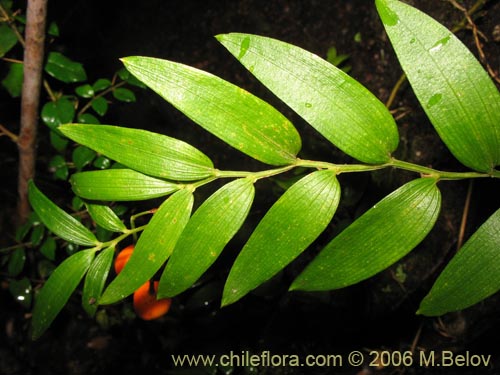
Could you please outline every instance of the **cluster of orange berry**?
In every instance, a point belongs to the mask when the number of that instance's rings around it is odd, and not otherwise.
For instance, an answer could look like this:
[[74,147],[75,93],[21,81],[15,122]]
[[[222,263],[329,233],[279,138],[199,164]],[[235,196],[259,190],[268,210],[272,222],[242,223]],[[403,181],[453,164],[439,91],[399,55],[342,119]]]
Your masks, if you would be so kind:
[[[169,311],[171,303],[171,298],[157,299],[158,281],[148,281],[136,290],[133,295],[133,305],[136,313],[142,320],[154,320],[164,315]],[[114,263],[114,267],[116,274],[119,274],[128,261],[134,250],[135,245],[129,245],[120,252],[116,258]]]

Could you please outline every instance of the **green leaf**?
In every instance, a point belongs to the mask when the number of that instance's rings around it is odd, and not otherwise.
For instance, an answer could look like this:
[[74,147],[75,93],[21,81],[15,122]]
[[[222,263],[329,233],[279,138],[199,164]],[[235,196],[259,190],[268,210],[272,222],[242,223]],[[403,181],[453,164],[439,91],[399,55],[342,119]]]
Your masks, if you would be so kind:
[[58,27],[57,23],[53,22],[52,21],[49,25],[47,32],[49,35],[58,37],[60,35],[59,31],[59,27]]
[[52,273],[50,277],[38,294],[35,299],[32,322],[32,339],[35,340],[42,335],[65,305],[87,271],[95,255],[95,250],[84,250],[76,253],[62,262]]
[[432,228],[439,214],[441,199],[440,193],[434,178],[420,178],[412,181],[404,185],[383,199],[361,216],[332,240],[294,281],[290,289],[295,290],[320,291],[340,288],[357,283],[372,276],[388,267],[408,253],[421,242]]
[[130,90],[125,88],[115,88],[112,92],[113,95],[115,99],[125,102],[135,102],[136,100],[135,94]]
[[280,271],[305,250],[323,231],[331,220],[338,205],[340,197],[340,187],[334,171],[328,170],[321,170],[309,174],[290,187],[271,208],[266,214],[250,237],[240,253],[231,269],[225,285],[222,300],[222,306],[233,303]]
[[7,267],[8,275],[12,277],[15,277],[19,275],[22,271],[24,267],[26,259],[26,255],[25,250],[24,248],[18,248],[11,253]]
[[138,172],[128,169],[111,169],[100,171],[92,171],[77,173],[71,176],[70,180],[74,193],[85,199],[93,200],[112,201],[129,201],[150,199],[167,195],[179,190],[179,185],[171,182],[147,176]]
[[172,297],[182,292],[196,282],[199,278],[215,261],[226,245],[239,229],[247,216],[254,198],[254,189],[253,182],[248,179],[238,179],[222,187],[205,201],[195,212],[182,233],[175,247],[171,257],[161,278],[158,290],[158,297]]
[[68,167],[66,163],[66,161],[61,155],[57,155],[53,157],[52,157],[49,162],[49,170],[54,174],[54,178],[59,179],[64,181],[68,178],[69,172]]
[[35,212],[46,227],[58,236],[70,242],[88,246],[92,246],[97,244],[97,240],[93,234],[81,223],[58,207],[39,190],[31,180],[28,186],[28,195],[30,203]]
[[492,171],[495,166],[500,164],[500,94],[492,80],[473,55],[452,32],[427,15],[414,8],[396,0],[376,0],[377,8],[398,58],[418,99],[439,135],[450,150],[461,163],[476,170],[486,172]]
[[175,193],[161,205],[141,235],[129,260],[123,269],[111,283],[105,291],[100,300],[100,304],[108,304],[116,302],[126,297],[131,294],[151,278],[160,268],[171,254],[178,239],[188,220],[191,213],[193,202],[193,197],[192,192],[184,189]]
[[78,211],[82,209],[84,205],[84,201],[79,197],[75,195],[72,199],[71,206],[71,207],[74,211]]
[[53,147],[58,151],[62,153],[66,148],[69,142],[67,138],[62,136],[57,132],[51,129],[50,134],[50,142]]
[[11,10],[12,8],[13,1],[11,0],[0,0],[0,5],[2,5],[7,12],[8,14],[12,14]]
[[127,229],[119,217],[115,214],[111,208],[107,206],[102,204],[92,203],[86,203],[87,210],[92,218],[97,224],[103,228],[113,232],[125,232]]
[[95,315],[98,305],[98,301],[101,295],[113,261],[114,247],[109,247],[101,252],[92,263],[85,278],[82,297],[82,306],[91,318]]
[[247,34],[231,33],[216,36],[218,40],[260,81],[333,144],[352,157],[367,163],[384,163],[389,161],[391,153],[396,149],[399,139],[398,133],[394,119],[386,107],[371,93],[363,86],[344,72],[316,55],[297,47],[274,39]]
[[47,103],[43,106],[41,114],[42,119],[45,124],[52,130],[58,132],[57,127],[62,124],[72,122],[75,114],[75,110],[73,102],[64,97],[63,97],[55,101]]
[[67,83],[71,83],[85,81],[87,78],[85,71],[82,64],[75,62],[58,52],[50,52],[48,56],[46,65],[45,66],[45,70],[48,74],[57,79],[63,82]]
[[423,300],[417,313],[429,316],[436,316],[466,308],[475,304],[500,290],[500,259],[499,255],[500,243],[500,209],[498,209],[469,239],[449,263],[440,275],[429,293]]
[[54,261],[55,259],[56,246],[56,242],[54,238],[50,236],[45,239],[45,240],[43,244],[42,244],[40,248],[40,252],[48,259]]
[[106,169],[110,168],[111,164],[111,162],[109,159],[102,155],[100,155],[94,160],[93,165],[95,168],[102,169]]
[[6,23],[1,23],[0,26],[0,58],[2,57],[17,44],[18,40],[16,35],[9,25]]
[[280,113],[267,103],[238,87],[206,72],[181,64],[164,60],[145,57],[129,57],[122,60],[128,70],[166,100],[198,124],[233,147],[262,162],[273,165],[284,165],[293,163],[301,145],[300,137],[293,125]]
[[72,155],[72,160],[77,170],[79,171],[84,167],[92,162],[92,161],[96,156],[96,152],[84,146],[78,146],[73,150]]
[[77,120],[78,123],[83,124],[98,124],[100,123],[98,119],[93,115],[88,113],[85,113],[78,115]]
[[23,242],[25,238],[29,232],[32,228],[33,227],[40,224],[41,222],[38,216],[35,212],[31,212],[27,220],[23,225],[19,226],[16,230],[15,236],[15,240],[18,242]]
[[20,303],[24,308],[30,308],[32,299],[33,290],[30,282],[28,278],[25,277],[19,280],[11,280],[9,283],[9,291],[16,301]]
[[5,78],[2,81],[2,85],[12,97],[16,98],[20,96],[22,91],[23,77],[24,77],[23,68],[23,64],[15,63],[11,63],[9,66],[9,71]]
[[71,139],[96,151],[128,167],[152,176],[176,180],[197,180],[209,177],[214,174],[213,164],[207,156],[197,149],[185,142],[159,134],[143,130],[104,125],[81,125],[74,124],[61,126],[60,131]]
[[96,80],[96,81],[92,86],[95,92],[98,92],[106,89],[110,87],[112,83],[111,82],[110,80],[101,78],[101,79]]
[[53,262],[45,259],[41,259],[41,260],[37,262],[37,270],[38,274],[41,278],[45,278],[49,276],[54,270],[56,268]]
[[93,87],[89,84],[86,84],[76,87],[75,91],[78,96],[85,98],[91,98],[93,97],[95,93]]
[[31,233],[31,237],[30,242],[31,242],[31,246],[36,247],[40,244],[44,236],[45,232],[45,228],[41,223],[33,226],[33,229]]
[[125,68],[121,68],[117,73],[120,78],[121,79],[131,85],[133,85],[142,88],[146,88],[147,86],[139,80],[126,69]]
[[98,115],[103,116],[107,113],[108,108],[108,104],[107,100],[103,97],[96,97],[92,102],[91,104],[92,108]]

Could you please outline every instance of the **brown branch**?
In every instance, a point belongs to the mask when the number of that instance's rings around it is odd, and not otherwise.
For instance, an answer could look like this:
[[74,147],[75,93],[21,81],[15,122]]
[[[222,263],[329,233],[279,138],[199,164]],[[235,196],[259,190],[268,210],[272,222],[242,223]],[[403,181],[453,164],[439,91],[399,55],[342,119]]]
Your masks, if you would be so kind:
[[466,198],[464,205],[459,232],[457,243],[457,252],[459,251],[462,246],[465,234],[465,230],[466,228],[468,215],[470,206],[473,188],[473,182],[472,178],[469,182]]
[[45,27],[46,21],[47,0],[28,0],[27,11],[27,18],[25,34],[24,69],[24,77],[21,101],[21,113],[20,132],[18,140],[19,158],[18,195],[17,219],[19,223],[25,222],[30,212],[30,208],[27,191],[28,181],[34,177],[35,170],[36,146],[36,139],[38,120],[40,89],[41,89],[43,60],[44,56]]
[[[477,26],[472,18],[472,11],[476,9],[467,10],[466,8],[459,4],[454,0],[448,0],[455,8],[463,12],[465,18],[468,24],[472,31],[474,40],[479,57],[481,61],[485,66],[490,76],[498,83],[500,83],[500,78],[487,61],[480,38],[486,39],[484,35],[479,30]],[[481,0],[476,3],[480,6],[484,5],[486,2],[485,0]]]

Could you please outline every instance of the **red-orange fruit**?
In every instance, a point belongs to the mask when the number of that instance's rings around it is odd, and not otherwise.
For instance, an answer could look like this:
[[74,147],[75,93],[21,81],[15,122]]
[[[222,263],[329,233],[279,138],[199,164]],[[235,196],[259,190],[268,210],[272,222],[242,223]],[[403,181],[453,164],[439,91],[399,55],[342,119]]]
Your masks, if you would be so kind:
[[134,249],[135,245],[130,245],[126,247],[118,254],[118,255],[115,260],[114,265],[114,267],[116,274],[119,274],[125,265],[128,261]]
[[153,286],[154,290],[151,289],[150,282],[147,282],[134,292],[133,299],[134,310],[139,317],[144,320],[153,320],[165,315],[169,311],[172,299],[168,298],[158,300],[156,299],[158,286],[158,281],[154,281]]

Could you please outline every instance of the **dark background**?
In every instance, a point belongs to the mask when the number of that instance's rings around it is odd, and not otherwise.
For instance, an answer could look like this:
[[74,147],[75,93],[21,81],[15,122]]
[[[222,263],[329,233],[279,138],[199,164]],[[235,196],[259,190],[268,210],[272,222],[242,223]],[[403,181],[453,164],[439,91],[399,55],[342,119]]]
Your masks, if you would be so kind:
[[[440,185],[443,195],[443,208],[436,227],[414,251],[397,264],[373,278],[352,287],[328,293],[286,293],[291,280],[341,226],[350,222],[379,199],[415,175],[404,172],[384,171],[360,176],[341,176],[344,198],[332,224],[307,252],[272,280],[234,305],[219,310],[220,295],[229,266],[254,226],[281,192],[273,180],[258,184],[254,208],[247,223],[199,285],[175,299],[170,313],[159,321],[143,322],[131,315],[130,302],[105,308],[96,321],[86,317],[75,296],[47,333],[35,344],[28,339],[29,314],[13,301],[6,291],[2,291],[1,321],[4,326],[0,336],[0,374],[99,374],[111,371],[130,373],[145,371],[164,374],[171,370],[170,353],[224,353],[244,350],[302,355],[347,353],[351,350],[411,350],[413,342],[419,350],[471,351],[477,354],[493,354],[494,367],[490,369],[405,369],[406,374],[451,373],[500,374],[500,354],[497,343],[500,332],[499,294],[463,312],[447,315],[439,319],[415,316],[415,311],[441,269],[454,253],[468,182],[444,182]],[[58,23],[62,35],[48,46],[85,65],[90,82],[103,76],[111,76],[121,65],[118,58],[133,55],[146,55],[182,62],[218,75],[271,102],[296,125],[303,138],[302,157],[339,162],[350,161],[251,77],[214,38],[215,34],[238,31],[265,35],[295,44],[324,57],[331,46],[349,56],[350,73],[385,102],[402,72],[385,35],[372,1],[271,0],[209,1],[147,0],[143,1],[49,0],[49,19]],[[210,156],[218,168],[258,169],[262,166],[227,146],[188,120],[153,93],[135,90],[138,99],[136,104],[113,104],[107,119],[110,124],[150,129],[190,142]],[[398,122],[402,142],[396,153],[399,158],[442,170],[459,170],[463,168],[448,152],[429,124],[408,86],[404,84],[393,107],[405,115]],[[468,236],[500,205],[498,181],[475,181],[467,232]],[[2,139],[4,158],[2,164],[2,229],[9,227],[9,217],[15,204],[15,149]],[[500,66],[498,42],[494,42],[494,29],[499,23],[500,1],[488,1],[476,23],[490,41],[484,45],[488,60],[495,70]],[[463,15],[445,0],[408,1],[449,27],[461,21]],[[51,150],[40,140],[38,180],[52,189],[63,191],[69,187],[51,182],[44,161]],[[368,374],[395,374],[397,369],[360,369],[345,367],[341,369],[316,368],[314,373]],[[262,368],[253,373],[301,374],[304,369]],[[2,120],[15,124],[18,114],[14,107],[2,112]],[[457,35],[475,52],[471,31],[461,31]],[[399,264],[408,276],[403,286],[397,282],[395,275]],[[240,369],[228,373],[251,373],[251,369]],[[210,193],[208,189],[199,193],[201,199]],[[194,369],[186,369],[182,374],[195,374]],[[353,41],[358,32],[362,41]]]

